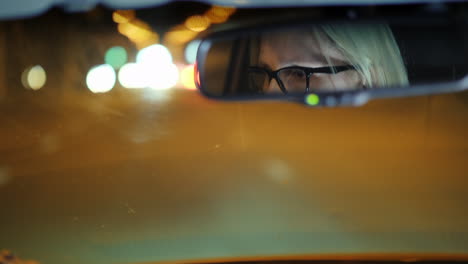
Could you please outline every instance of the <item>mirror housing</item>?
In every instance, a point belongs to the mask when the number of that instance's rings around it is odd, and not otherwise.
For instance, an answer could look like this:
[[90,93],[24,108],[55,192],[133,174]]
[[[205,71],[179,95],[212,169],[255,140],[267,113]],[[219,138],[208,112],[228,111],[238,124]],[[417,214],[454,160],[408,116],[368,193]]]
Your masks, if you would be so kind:
[[[436,16],[428,16],[428,11],[423,9],[417,15],[411,14],[364,17],[365,18],[345,18],[332,20],[300,18],[294,21],[283,21],[266,23],[213,33],[205,36],[198,50],[197,59],[196,83],[202,94],[213,99],[235,101],[268,100],[291,101],[312,106],[357,106],[374,99],[383,98],[415,96],[462,91],[468,88],[468,41],[468,33],[467,12],[454,16],[450,8]],[[370,66],[365,67],[367,61]],[[345,66],[351,68],[339,68]]]

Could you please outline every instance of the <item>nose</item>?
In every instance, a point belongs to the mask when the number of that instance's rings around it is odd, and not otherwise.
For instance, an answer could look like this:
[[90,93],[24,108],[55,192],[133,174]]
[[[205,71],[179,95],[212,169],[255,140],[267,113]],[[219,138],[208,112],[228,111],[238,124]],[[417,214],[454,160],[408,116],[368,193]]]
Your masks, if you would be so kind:
[[272,94],[282,93],[282,92],[276,80],[275,79],[271,79],[269,85],[268,83],[267,91],[266,89],[265,93]]

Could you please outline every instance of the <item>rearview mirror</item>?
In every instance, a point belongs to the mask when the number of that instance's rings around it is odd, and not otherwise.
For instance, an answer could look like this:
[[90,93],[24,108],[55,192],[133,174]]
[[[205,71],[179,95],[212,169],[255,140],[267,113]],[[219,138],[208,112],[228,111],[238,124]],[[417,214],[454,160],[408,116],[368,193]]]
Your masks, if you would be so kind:
[[467,88],[468,81],[462,81],[468,71],[468,28],[465,17],[464,24],[458,20],[446,18],[429,19],[357,20],[278,24],[217,33],[207,36],[201,43],[197,58],[198,73],[197,80],[198,87],[203,94],[211,98],[226,100],[262,100],[267,99],[295,101],[315,106],[360,105],[373,98],[396,97],[459,91]]

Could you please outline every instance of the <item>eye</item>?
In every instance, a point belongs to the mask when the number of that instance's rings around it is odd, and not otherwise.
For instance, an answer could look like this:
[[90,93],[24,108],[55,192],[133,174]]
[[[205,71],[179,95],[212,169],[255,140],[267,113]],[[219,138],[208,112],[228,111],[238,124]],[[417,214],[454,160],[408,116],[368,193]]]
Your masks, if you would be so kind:
[[305,78],[305,72],[301,70],[295,70],[291,72],[292,77],[297,78]]
[[281,71],[280,72],[280,76],[288,79],[301,80],[305,80],[306,75],[305,72],[299,69],[289,68],[290,69],[285,69]]

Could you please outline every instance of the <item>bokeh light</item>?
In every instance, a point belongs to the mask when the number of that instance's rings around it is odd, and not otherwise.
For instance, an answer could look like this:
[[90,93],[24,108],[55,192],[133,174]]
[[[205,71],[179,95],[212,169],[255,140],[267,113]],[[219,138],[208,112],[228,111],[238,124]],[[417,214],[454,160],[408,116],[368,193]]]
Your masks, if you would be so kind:
[[114,46],[116,47],[112,47],[106,52],[105,57],[105,63],[111,65],[114,69],[118,69],[124,65],[127,62],[128,56],[126,51],[125,48],[118,46]]
[[167,65],[172,63],[172,56],[168,49],[164,46],[160,44],[156,44],[145,48],[141,50],[137,53],[136,61],[138,64],[145,65],[145,67],[151,67],[157,65]]
[[194,15],[192,16],[190,16],[185,22],[185,26],[189,29],[195,32],[200,32],[206,30],[210,25],[210,21],[206,16]]
[[215,15],[220,16],[229,16],[233,14],[236,10],[234,7],[222,6],[212,6],[212,8],[210,9]]
[[110,91],[114,87],[116,80],[116,75],[115,71],[112,66],[107,64],[102,64],[104,65],[99,65],[94,67],[90,69],[86,77],[86,83],[89,89],[94,93],[104,93]]
[[196,90],[195,80],[194,69],[194,65],[189,65],[182,69],[180,76],[180,80],[184,88],[191,90]]
[[230,15],[234,13],[236,9],[232,7],[231,7],[212,6],[205,14],[205,15],[209,20],[210,22],[214,24],[219,23],[223,23],[227,21]]
[[207,12],[205,16],[208,18],[211,23],[216,24],[223,23],[227,21],[228,20],[228,16],[222,16],[224,17],[217,16],[213,13],[211,12]]
[[174,63],[170,63],[165,65],[163,64],[156,65],[151,68],[151,72],[147,72],[148,82],[148,86],[153,89],[158,90],[163,90],[168,89],[174,87],[177,83],[179,79],[179,72],[177,67]]
[[172,61],[172,56],[169,50],[165,46],[158,44],[154,44],[143,49],[138,52],[136,58],[136,63],[127,63],[121,67],[118,75],[118,79],[121,85],[126,88],[151,88],[157,90],[163,90],[171,88],[175,86],[179,79],[179,71],[176,65]]
[[46,73],[43,67],[39,65],[35,65],[35,66],[29,68],[24,71],[22,75],[22,82],[26,89],[38,90],[42,88],[45,84],[47,79]]
[[120,83],[123,87],[131,89],[140,88],[144,88],[148,86],[145,74],[146,74],[145,68],[141,65],[136,63],[127,63],[120,68],[118,75],[118,79]]
[[134,41],[134,42],[136,46],[139,50],[144,48],[155,44],[159,42],[159,35],[153,32],[152,33],[152,34],[147,36],[147,38],[136,41]]
[[143,22],[138,20],[134,20],[128,23],[123,23],[118,25],[118,29],[120,33],[128,37],[130,40],[139,41],[146,39],[152,36],[153,33],[150,26]]
[[198,49],[199,46],[201,41],[199,40],[193,40],[186,46],[185,51],[185,58],[188,63],[191,64],[195,63]]
[[118,26],[118,32],[127,37],[136,44],[139,49],[149,46],[158,42],[159,40],[159,36],[157,33],[153,32],[151,27],[146,23],[142,21],[137,19],[133,19],[133,20],[127,23],[120,23]]
[[196,86],[201,87],[200,74],[199,69],[198,71],[198,66],[197,61],[194,65],[194,75]]
[[194,38],[197,34],[198,33],[190,30],[188,30],[185,26],[179,27],[179,26],[172,29],[168,32],[166,33],[164,37],[164,41],[173,44],[183,44],[188,42]]
[[117,23],[126,23],[130,21],[135,18],[135,11],[133,10],[116,10],[118,11],[114,11],[112,15],[113,21]]

